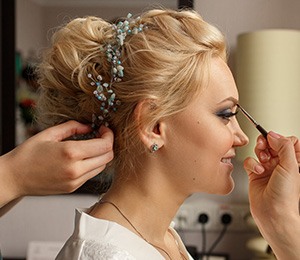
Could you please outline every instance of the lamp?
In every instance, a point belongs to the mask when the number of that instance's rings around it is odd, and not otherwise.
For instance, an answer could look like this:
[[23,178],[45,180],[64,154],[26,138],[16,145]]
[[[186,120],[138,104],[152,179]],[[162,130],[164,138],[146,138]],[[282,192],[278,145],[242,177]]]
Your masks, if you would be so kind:
[[[256,120],[260,124],[267,130],[272,130],[284,135],[300,135],[300,31],[283,29],[271,29],[241,34],[238,37],[236,57],[236,70],[235,77],[240,96],[240,103]],[[244,118],[239,115],[239,121],[242,128],[248,136],[250,141],[249,145],[238,150],[238,159],[243,159],[247,156],[255,156],[253,151],[259,132]]]

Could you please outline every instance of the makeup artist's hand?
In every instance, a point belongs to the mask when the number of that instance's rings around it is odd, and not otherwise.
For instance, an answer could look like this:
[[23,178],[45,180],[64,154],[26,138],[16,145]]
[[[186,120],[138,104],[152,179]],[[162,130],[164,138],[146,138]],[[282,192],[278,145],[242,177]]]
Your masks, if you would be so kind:
[[258,161],[253,158],[247,158],[243,164],[249,176],[249,196],[251,211],[257,225],[266,240],[272,248],[278,259],[299,259],[300,253],[300,224],[299,207],[300,185],[300,177],[298,163],[300,160],[300,141],[295,137],[284,137],[271,131],[267,136],[268,142],[261,136],[258,137],[257,144],[255,148],[255,152],[258,158]]
[[7,203],[15,199],[28,195],[43,195],[64,193],[68,193],[73,191],[79,187],[89,179],[101,172],[113,157],[112,144],[113,146],[113,134],[111,130],[105,127],[101,127],[98,134],[98,138],[77,141],[71,140],[64,140],[73,135],[89,133],[91,130],[90,126],[84,125],[74,121],[69,122],[49,128],[30,138],[10,152],[0,157],[0,164],[1,168],[0,175],[0,208]]

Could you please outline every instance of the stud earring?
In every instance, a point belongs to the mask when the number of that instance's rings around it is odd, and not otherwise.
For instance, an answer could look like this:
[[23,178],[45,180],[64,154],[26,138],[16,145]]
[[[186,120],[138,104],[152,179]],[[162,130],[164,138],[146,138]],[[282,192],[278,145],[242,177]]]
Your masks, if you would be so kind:
[[159,150],[159,148],[158,144],[154,143],[150,146],[150,152],[153,153]]

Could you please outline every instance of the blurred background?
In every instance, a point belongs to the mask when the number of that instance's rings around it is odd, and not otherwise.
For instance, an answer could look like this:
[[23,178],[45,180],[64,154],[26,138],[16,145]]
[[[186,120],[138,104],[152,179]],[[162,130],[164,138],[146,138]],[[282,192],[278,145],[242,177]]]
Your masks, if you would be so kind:
[[[160,1],[138,0],[87,0],[83,1],[77,0],[1,0],[0,98],[1,102],[0,111],[0,147],[3,154],[40,130],[32,121],[37,87],[32,70],[39,61],[41,51],[48,46],[50,36],[57,26],[75,17],[90,15],[96,15],[108,20],[131,13],[137,14],[148,9],[161,6],[174,9],[185,6],[194,9],[202,15],[204,19],[218,27],[226,35],[228,46],[228,63],[236,80],[240,91],[241,103],[262,125],[266,125],[268,129],[296,135],[300,132],[299,122],[300,110],[298,102],[300,95],[300,82],[298,78],[300,65],[300,21],[298,17],[300,9],[300,2],[296,0],[283,1],[279,0],[228,0],[224,1],[214,0],[189,0],[185,1],[169,0]],[[273,259],[267,244],[258,233],[249,211],[247,177],[242,166],[242,159],[251,153],[253,142],[236,158],[233,176],[236,183],[236,189],[228,196],[217,196],[202,194],[196,194],[187,200],[174,219],[176,227],[191,252],[200,259],[201,253],[211,251],[212,257],[205,259],[230,259],[234,260],[261,259]],[[5,259],[52,259],[63,243],[69,236],[73,229],[74,208],[88,207],[99,198],[87,188],[70,195],[42,197],[29,197],[24,199],[8,213],[0,219],[0,242],[2,253]],[[241,125],[252,141],[259,135],[246,120],[240,118]],[[276,117],[271,115],[278,115],[277,109],[290,116]],[[276,38],[270,38],[270,32],[276,31]],[[278,80],[276,76],[282,79],[293,79],[293,81]],[[271,64],[279,64],[274,71]],[[262,33],[257,41],[257,32]],[[253,61],[253,57],[260,58]],[[273,84],[267,86],[268,81]]]

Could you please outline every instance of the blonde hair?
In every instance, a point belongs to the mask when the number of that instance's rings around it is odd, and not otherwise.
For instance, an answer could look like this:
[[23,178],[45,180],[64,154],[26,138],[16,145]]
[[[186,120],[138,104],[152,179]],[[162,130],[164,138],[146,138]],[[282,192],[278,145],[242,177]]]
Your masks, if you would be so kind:
[[[115,156],[115,166],[118,171],[132,171],[137,163],[135,154],[142,154],[146,149],[138,136],[138,130],[139,126],[134,117],[134,111],[138,103],[147,100],[153,101],[153,105],[143,123],[155,125],[160,119],[169,117],[183,110],[197,93],[205,86],[205,79],[209,73],[209,62],[213,56],[218,56],[226,60],[226,52],[224,38],[219,30],[207,23],[195,11],[152,10],[141,15],[140,22],[148,26],[143,32],[127,37],[122,48],[122,63],[124,67],[124,79],[120,82],[114,82],[113,89],[121,103],[116,112],[111,114],[109,123],[115,134],[114,152]],[[92,114],[100,114],[100,104],[92,92],[96,89],[90,85],[90,79],[86,76],[90,73],[96,78],[98,74],[104,77],[104,82],[110,82],[110,67],[102,48],[114,38],[110,24],[100,18],[94,17],[76,18],[56,32],[53,37],[52,46],[46,53],[38,71],[41,90],[38,106],[39,112],[39,121],[49,126],[73,119],[86,123],[91,123]]]

